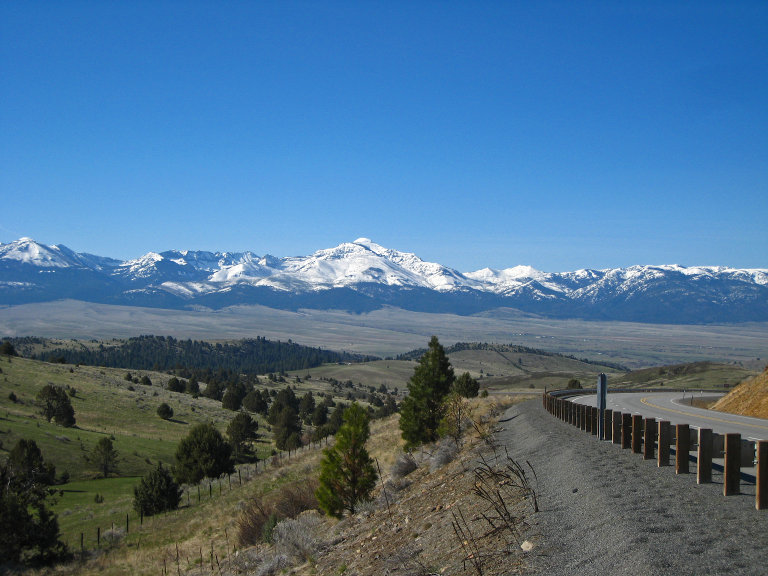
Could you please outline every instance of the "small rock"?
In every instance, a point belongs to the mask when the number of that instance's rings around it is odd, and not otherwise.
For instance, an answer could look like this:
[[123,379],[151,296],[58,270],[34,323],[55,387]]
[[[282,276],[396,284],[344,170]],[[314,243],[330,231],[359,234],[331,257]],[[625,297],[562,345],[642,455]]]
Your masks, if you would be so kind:
[[534,545],[530,541],[526,540],[521,545],[521,549],[525,552],[529,552],[533,549]]
[[576,493],[578,492],[578,488],[574,488],[572,491],[572,493]]

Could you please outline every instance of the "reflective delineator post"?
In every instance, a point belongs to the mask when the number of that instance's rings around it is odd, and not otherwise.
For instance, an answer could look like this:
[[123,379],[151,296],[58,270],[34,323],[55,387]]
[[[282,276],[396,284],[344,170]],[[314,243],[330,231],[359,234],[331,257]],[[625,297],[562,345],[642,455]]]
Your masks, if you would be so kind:
[[598,429],[597,431],[598,439],[603,440],[605,437],[605,413],[607,398],[607,379],[605,373],[600,373],[598,377],[597,388]]

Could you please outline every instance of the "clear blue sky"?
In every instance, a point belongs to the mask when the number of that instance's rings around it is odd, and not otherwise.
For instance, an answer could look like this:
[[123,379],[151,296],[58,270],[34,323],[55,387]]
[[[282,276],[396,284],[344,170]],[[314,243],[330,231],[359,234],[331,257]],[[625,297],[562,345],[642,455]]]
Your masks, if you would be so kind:
[[123,258],[174,248],[302,255],[360,237],[465,271],[527,264],[546,271],[669,263],[768,268],[768,2],[681,2],[301,1],[203,2],[199,1],[0,2],[0,243],[27,235],[47,244],[62,243],[75,250]]

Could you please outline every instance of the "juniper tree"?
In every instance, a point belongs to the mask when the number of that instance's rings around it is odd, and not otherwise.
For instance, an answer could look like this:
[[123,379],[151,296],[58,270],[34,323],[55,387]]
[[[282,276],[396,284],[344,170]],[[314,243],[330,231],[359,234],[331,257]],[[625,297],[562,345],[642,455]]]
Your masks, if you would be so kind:
[[336,442],[334,446],[324,449],[319,481],[320,485],[316,492],[320,507],[328,514],[335,517],[341,517],[344,511],[354,514],[360,502],[370,500],[370,494],[378,477],[372,459],[365,448],[365,444],[370,434],[368,413],[358,404],[353,402],[344,412],[342,425],[336,434]]
[[137,513],[150,516],[154,514],[172,510],[178,508],[182,491],[168,470],[158,463],[157,467],[141,480],[140,484],[134,487],[134,496],[133,507]]
[[420,444],[434,442],[439,437],[438,428],[444,414],[443,400],[450,391],[455,379],[453,370],[443,348],[436,336],[432,336],[427,352],[420,358],[408,385],[408,394],[401,404],[400,426],[403,438],[406,442],[406,449]]
[[210,423],[196,425],[186,437],[182,439],[177,448],[175,456],[176,462],[174,473],[178,482],[182,483],[195,484],[204,478],[216,478],[222,474],[234,472],[234,466],[231,457],[232,448],[224,439],[218,430]]

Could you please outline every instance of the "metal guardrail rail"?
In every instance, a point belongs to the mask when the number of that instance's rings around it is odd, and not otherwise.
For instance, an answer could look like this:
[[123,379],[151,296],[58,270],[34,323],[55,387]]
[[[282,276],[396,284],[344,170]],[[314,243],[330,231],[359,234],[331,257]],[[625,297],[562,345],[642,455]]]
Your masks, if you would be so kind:
[[[757,510],[768,509],[768,441],[742,440],[740,434],[715,434],[711,429],[701,428],[697,430],[686,424],[671,426],[669,422],[627,413],[575,403],[568,399],[574,396],[597,394],[597,389],[561,389],[543,392],[543,406],[552,415],[605,441],[610,441],[643,456],[646,460],[656,460],[659,467],[670,465],[670,457],[674,451],[676,474],[689,474],[689,461],[695,461],[698,484],[712,482],[712,470],[721,468],[712,462],[713,458],[723,457],[723,494],[727,496],[740,493],[740,483],[743,476],[752,481],[752,476],[742,474],[741,468],[755,466],[756,470],[754,480],[756,487],[755,506]],[[657,389],[643,388],[611,389],[612,393],[621,392],[657,392]],[[665,392],[685,392],[681,389],[665,389]],[[693,448],[696,453],[694,457],[690,453]]]

